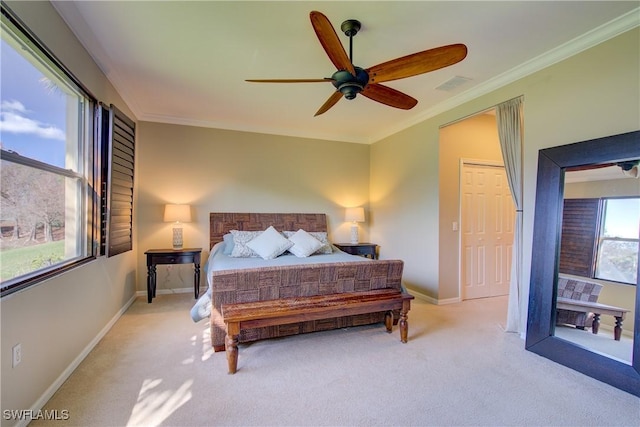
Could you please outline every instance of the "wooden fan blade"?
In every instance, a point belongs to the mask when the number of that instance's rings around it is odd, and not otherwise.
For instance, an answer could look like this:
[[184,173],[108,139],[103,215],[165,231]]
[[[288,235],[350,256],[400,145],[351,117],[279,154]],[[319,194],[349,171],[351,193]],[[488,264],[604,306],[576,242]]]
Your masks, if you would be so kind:
[[369,83],[361,93],[363,95],[375,101],[393,107],[401,109],[408,110],[414,107],[418,101],[410,96],[389,87],[378,84],[373,84]]
[[320,108],[315,114],[314,117],[322,114],[329,110],[332,107],[342,98],[343,94],[339,91],[335,91],[329,98]]
[[310,19],[315,32],[323,48],[334,65],[339,70],[346,70],[355,76],[356,74],[354,67],[350,60],[333,27],[327,17],[321,13],[313,10],[310,14]]
[[324,78],[320,79],[248,79],[244,81],[248,82],[269,83],[306,83],[327,82],[331,82],[335,81],[331,78]]
[[369,83],[377,83],[405,78],[421,74],[432,71],[452,65],[463,60],[467,54],[467,47],[463,44],[453,44],[419,52],[379,64],[366,70],[370,78]]

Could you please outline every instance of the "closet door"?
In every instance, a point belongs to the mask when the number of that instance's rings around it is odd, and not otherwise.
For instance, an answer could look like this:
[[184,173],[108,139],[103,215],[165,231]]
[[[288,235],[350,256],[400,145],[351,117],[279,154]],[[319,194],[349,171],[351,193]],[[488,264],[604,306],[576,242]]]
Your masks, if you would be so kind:
[[513,237],[514,208],[503,166],[471,164],[463,164],[461,178],[461,263],[462,299],[470,299],[506,295],[509,291]]

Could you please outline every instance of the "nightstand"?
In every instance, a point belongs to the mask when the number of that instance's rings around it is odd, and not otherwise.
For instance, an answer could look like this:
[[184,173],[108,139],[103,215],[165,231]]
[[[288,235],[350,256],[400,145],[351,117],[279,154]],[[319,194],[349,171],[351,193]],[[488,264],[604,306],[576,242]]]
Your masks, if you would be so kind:
[[372,243],[334,243],[334,245],[344,252],[354,255],[358,255],[371,258],[372,259],[377,259],[377,253],[376,251],[377,245]]
[[151,303],[156,294],[156,265],[161,264],[183,264],[194,263],[194,293],[196,300],[199,296],[200,268],[201,248],[186,248],[184,249],[151,249],[145,252],[147,259],[147,289],[148,303]]

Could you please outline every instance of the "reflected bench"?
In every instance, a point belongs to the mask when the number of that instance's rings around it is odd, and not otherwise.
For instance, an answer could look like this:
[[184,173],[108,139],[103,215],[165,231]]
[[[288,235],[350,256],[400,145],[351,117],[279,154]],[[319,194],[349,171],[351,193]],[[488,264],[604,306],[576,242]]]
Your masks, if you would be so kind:
[[580,312],[587,314],[591,312],[594,314],[592,325],[592,333],[597,335],[600,321],[600,315],[611,315],[615,317],[616,321],[614,329],[614,339],[620,342],[623,321],[630,310],[619,307],[602,304],[594,302],[576,300],[562,297],[558,297],[557,300],[556,308]]

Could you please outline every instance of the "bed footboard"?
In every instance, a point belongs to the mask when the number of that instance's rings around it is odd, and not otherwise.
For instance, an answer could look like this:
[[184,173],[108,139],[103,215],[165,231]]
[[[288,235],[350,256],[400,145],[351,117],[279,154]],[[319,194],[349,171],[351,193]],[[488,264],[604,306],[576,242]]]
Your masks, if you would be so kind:
[[[303,297],[351,292],[366,292],[371,290],[388,288],[401,290],[403,260],[376,260],[368,262],[352,262],[332,263],[219,271],[212,274],[211,339],[215,351],[222,351],[225,347],[225,325],[221,313],[221,304],[228,304],[272,300],[291,297]],[[243,330],[239,337],[239,342],[245,342],[317,331],[384,322],[384,312],[378,312],[349,316]]]

